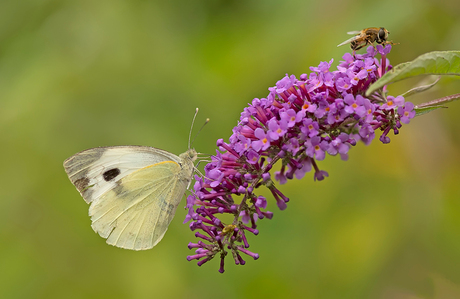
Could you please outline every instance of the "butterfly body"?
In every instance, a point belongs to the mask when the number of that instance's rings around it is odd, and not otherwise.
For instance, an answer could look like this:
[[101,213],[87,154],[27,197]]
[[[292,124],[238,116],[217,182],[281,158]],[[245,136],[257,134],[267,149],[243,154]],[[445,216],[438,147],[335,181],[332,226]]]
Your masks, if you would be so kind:
[[184,193],[190,183],[194,170],[194,162],[198,156],[193,148],[178,156],[163,150],[151,147],[137,146],[114,146],[89,149],[81,152],[67,159],[64,163],[64,167],[70,179],[86,202],[90,204],[89,212],[92,222],[92,227],[98,234],[107,239],[107,243],[122,248],[136,250],[150,249],[162,239],[174,215]]

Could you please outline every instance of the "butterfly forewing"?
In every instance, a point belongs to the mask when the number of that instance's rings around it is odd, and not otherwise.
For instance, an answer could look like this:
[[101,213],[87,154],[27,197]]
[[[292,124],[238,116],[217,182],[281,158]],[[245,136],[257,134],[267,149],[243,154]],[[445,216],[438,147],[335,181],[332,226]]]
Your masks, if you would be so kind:
[[[96,199],[109,190],[115,187],[118,180],[123,177],[139,169],[164,161],[172,161],[179,162],[179,157],[170,153],[156,148],[140,146],[117,146],[113,147],[106,147],[94,148],[83,151],[67,159],[64,163],[64,167],[71,181],[76,187],[87,203],[89,203]],[[120,171],[116,176],[111,178],[103,175],[114,170]]]

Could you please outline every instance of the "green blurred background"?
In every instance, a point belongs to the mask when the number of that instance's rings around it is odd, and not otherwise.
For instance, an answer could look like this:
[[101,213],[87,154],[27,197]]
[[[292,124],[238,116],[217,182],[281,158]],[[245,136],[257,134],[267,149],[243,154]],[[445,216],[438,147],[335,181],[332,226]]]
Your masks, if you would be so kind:
[[[128,1],[0,0],[0,134],[1,138],[0,173],[0,298],[11,298],[391,298],[460,298],[460,104],[452,103],[449,109],[439,110],[414,120],[385,146],[376,140],[371,146],[358,145],[351,151],[348,163],[331,156],[319,165],[331,175],[323,182],[313,182],[312,174],[279,187],[291,200],[286,211],[279,211],[272,199],[268,208],[276,213],[273,219],[259,222],[260,235],[250,237],[251,250],[261,255],[257,261],[247,258],[246,266],[235,266],[228,257],[225,274],[218,274],[218,259],[199,267],[186,260],[188,243],[197,239],[183,222],[186,211],[181,207],[162,242],[154,249],[144,252],[132,252],[110,246],[91,229],[87,205],[69,181],[62,166],[63,160],[79,151],[92,147],[114,145],[147,145],[162,148],[177,154],[186,151],[188,134],[195,107],[199,107],[198,125],[208,116],[211,121],[193,145],[200,152],[214,154],[218,137],[228,139],[244,107],[255,97],[266,97],[269,88],[287,73],[298,76],[323,61],[334,59],[334,68],[348,48],[335,46],[349,37],[345,32],[373,26],[383,26],[390,30],[392,40],[398,42],[389,57],[393,65],[410,60],[427,51],[460,49],[460,2],[456,0],[362,1],[232,1],[216,0]],[[419,103],[460,92],[458,78],[443,78],[436,88],[408,100]],[[397,95],[428,78],[422,78],[390,85],[390,94]]]

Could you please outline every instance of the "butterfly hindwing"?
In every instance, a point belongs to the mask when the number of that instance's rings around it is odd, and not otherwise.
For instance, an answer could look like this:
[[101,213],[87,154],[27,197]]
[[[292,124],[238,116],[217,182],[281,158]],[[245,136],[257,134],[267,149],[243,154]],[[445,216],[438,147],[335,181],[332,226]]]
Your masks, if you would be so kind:
[[172,161],[164,161],[136,171],[118,181],[118,186],[105,193],[95,202],[91,206],[89,212],[92,222],[93,229],[106,239],[109,244],[128,249],[140,250],[152,248],[161,240],[174,216],[178,205],[189,181],[180,179],[181,166],[177,163]]

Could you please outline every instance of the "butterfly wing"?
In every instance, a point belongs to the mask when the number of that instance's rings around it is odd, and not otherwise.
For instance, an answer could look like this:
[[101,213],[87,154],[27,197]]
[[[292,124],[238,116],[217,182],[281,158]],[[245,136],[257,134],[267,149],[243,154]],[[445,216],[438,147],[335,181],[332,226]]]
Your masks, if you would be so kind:
[[166,151],[151,147],[135,146],[119,146],[95,148],[83,151],[71,157],[64,162],[64,167],[70,179],[87,203],[91,203],[90,210],[93,229],[107,240],[109,244],[128,249],[139,250],[152,248],[161,240],[169,224],[174,216],[176,209],[189,182],[193,171],[193,160],[187,159],[185,153],[179,157]]
[[91,217],[93,229],[103,237],[107,239],[107,243],[121,248],[137,250],[149,249],[156,245],[163,237],[176,212],[177,207],[190,180],[181,179],[181,166],[173,161],[165,161],[141,169],[134,172],[118,181],[118,186],[105,193],[96,201],[91,204],[89,211]]

